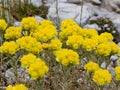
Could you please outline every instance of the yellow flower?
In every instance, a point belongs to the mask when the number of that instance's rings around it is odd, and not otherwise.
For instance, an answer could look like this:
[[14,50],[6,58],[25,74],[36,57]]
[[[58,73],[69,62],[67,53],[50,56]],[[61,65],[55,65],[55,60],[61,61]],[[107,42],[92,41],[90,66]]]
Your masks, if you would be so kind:
[[85,38],[92,38],[98,36],[98,34],[97,30],[92,29],[88,29],[87,28],[83,29],[83,30],[81,34],[81,36],[83,36]]
[[100,35],[101,36],[95,37],[99,40],[98,41],[99,44],[108,42],[108,41],[107,37],[104,37]]
[[0,30],[2,30],[2,31],[6,29],[7,25],[6,21],[2,19],[0,19]]
[[107,39],[108,41],[112,41],[114,37],[113,37],[111,33],[105,32],[103,33],[101,33],[100,36]]
[[40,22],[41,25],[45,27],[47,27],[47,25],[53,25],[51,21],[49,20],[44,20]]
[[34,38],[30,36],[25,36],[21,38],[20,38],[16,41],[20,47],[20,48],[32,53],[40,53],[42,50],[42,46],[40,42],[39,42]]
[[20,60],[23,67],[27,68],[37,60],[35,59],[37,59],[35,55],[31,53],[28,54],[23,56]]
[[113,42],[110,43],[111,49],[111,54],[119,54],[120,47],[115,43]]
[[7,28],[5,32],[5,35],[4,35],[6,39],[16,39],[22,36],[21,31],[22,31],[21,27],[12,27],[14,26]]
[[111,82],[111,77],[112,79],[111,75],[108,70],[100,69],[96,71],[95,71],[93,75],[93,81],[97,83],[98,85],[102,86],[106,84],[110,84]]
[[113,42],[104,42],[106,43],[102,43],[98,45],[96,49],[96,53],[101,55],[108,56],[112,54],[114,55],[115,54],[119,54],[120,49],[118,45]]
[[82,47],[86,49],[88,51],[94,50],[98,44],[97,40],[88,38],[86,38],[83,42]]
[[27,31],[33,31],[37,29],[39,25],[39,24],[35,18],[31,17],[25,17],[27,18],[23,18],[21,22],[22,28]]
[[119,81],[120,79],[120,66],[118,66],[115,68],[116,80]]
[[74,36],[69,36],[67,41],[66,42],[67,45],[73,47],[74,49],[78,49],[81,44],[82,46],[83,41],[83,37],[79,35],[72,35]]
[[72,64],[73,65],[78,65],[80,63],[79,56],[75,51],[67,49],[61,49],[63,50],[59,50],[55,52],[56,60],[56,61],[61,63],[62,65],[67,66]]
[[89,72],[94,72],[99,69],[99,67],[97,63],[91,61],[87,63],[84,67],[85,70]]
[[109,56],[111,53],[111,47],[109,43],[102,43],[98,45],[96,49],[96,53],[100,55]]
[[47,42],[52,39],[56,37],[57,33],[55,26],[51,25],[47,25],[46,27],[41,26],[37,29],[39,30],[35,30],[37,31],[33,33],[33,37],[35,37],[38,41],[43,42]]
[[44,77],[44,75],[48,72],[49,68],[48,67],[45,63],[46,62],[44,62],[40,59],[39,58],[36,60],[37,61],[30,65],[30,66],[28,70],[28,72],[34,81],[35,79],[36,81],[36,79]]
[[83,31],[81,27],[79,25],[78,26],[76,22],[71,19],[65,19],[67,20],[63,20],[61,24],[61,30],[59,39],[63,42],[65,42],[68,38],[68,36],[76,35],[80,35],[81,33],[81,31]]
[[49,44],[45,43],[43,43],[42,46],[43,49],[48,49],[49,48]]
[[21,84],[18,84],[14,86],[10,85],[5,89],[7,90],[28,90],[28,89],[25,85]]
[[54,39],[50,41],[49,48],[51,50],[57,50],[61,49],[62,45],[61,41],[57,39]]
[[0,51],[1,53],[10,54],[12,55],[16,53],[19,49],[19,47],[16,43],[16,42],[13,41],[7,42],[8,41],[4,42],[2,46],[0,47]]
[[73,26],[78,24],[73,20],[71,19],[65,19],[67,20],[63,20],[61,24],[61,30],[65,30],[63,29],[70,27],[68,26]]

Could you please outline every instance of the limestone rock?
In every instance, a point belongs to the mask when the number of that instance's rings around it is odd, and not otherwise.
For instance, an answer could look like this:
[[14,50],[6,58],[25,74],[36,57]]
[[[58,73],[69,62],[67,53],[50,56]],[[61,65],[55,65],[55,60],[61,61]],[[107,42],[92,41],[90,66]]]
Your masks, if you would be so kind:
[[[70,18],[74,20],[79,24],[80,24],[80,20],[81,10],[81,6],[73,4],[67,3],[59,3],[58,6],[58,10],[60,21],[65,19],[69,19]],[[91,7],[85,6],[83,6],[82,18],[81,22],[83,26],[87,21],[89,18],[90,17],[92,16],[92,12],[90,8]],[[55,22],[57,19],[58,18],[56,12],[56,8],[55,3],[49,8],[48,17],[47,15],[48,19],[49,19]]]
[[119,13],[120,13],[120,0],[103,0],[102,5],[102,7],[108,9],[106,10],[113,11]]
[[89,28],[98,30],[98,28],[99,28],[97,24],[88,24],[83,27],[85,28]]

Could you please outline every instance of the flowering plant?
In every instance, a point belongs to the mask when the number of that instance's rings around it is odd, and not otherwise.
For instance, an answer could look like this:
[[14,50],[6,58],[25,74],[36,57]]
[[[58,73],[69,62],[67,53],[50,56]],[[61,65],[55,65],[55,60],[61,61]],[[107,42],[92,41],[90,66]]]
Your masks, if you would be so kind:
[[[23,18],[21,22],[21,26],[19,27],[8,27],[7,29],[3,28],[5,32],[3,32],[5,38],[2,38],[4,42],[0,44],[2,45],[0,47],[0,52],[3,57],[1,57],[1,61],[5,60],[7,61],[11,60],[10,63],[14,70],[14,72],[16,79],[16,84],[21,83],[18,72],[18,67],[22,66],[27,72],[31,80],[34,82],[33,87],[28,86],[28,88],[32,88],[37,90],[52,89],[56,90],[60,89],[65,90],[70,90],[68,89],[72,88],[75,90],[79,87],[83,89],[88,90],[92,89],[94,83],[95,88],[104,88],[105,84],[106,85],[110,86],[108,88],[115,83],[117,85],[116,81],[119,81],[120,78],[119,67],[116,67],[114,71],[116,76],[112,75],[112,73],[108,70],[108,66],[109,66],[111,61],[110,58],[111,56],[116,54],[119,55],[120,53],[120,47],[114,42],[113,41],[114,38],[112,34],[108,32],[106,32],[99,34],[96,29],[91,29],[83,28],[78,25],[72,20],[71,19],[63,20],[61,24],[60,32],[57,32],[56,27],[57,26],[54,26],[50,20],[44,20],[39,23],[37,22],[35,18],[31,17]],[[105,63],[105,67],[101,67],[101,66],[104,61]],[[9,88],[13,88],[15,87],[9,86],[7,87]],[[82,81],[78,81],[81,77]]]

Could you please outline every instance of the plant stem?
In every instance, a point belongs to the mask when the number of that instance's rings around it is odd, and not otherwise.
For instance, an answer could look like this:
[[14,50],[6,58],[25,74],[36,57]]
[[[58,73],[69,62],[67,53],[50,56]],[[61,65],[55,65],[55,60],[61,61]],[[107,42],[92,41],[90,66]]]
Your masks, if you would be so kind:
[[103,90],[104,86],[99,86],[99,90]]
[[56,25],[57,23],[58,34],[60,31],[60,24],[59,11],[58,4],[58,0],[54,0],[56,1],[56,10],[57,18]]
[[85,1],[82,0],[81,5],[80,17],[80,26],[82,26],[82,19],[83,7],[83,2]]
[[38,79],[35,81],[36,85],[36,90],[44,90],[43,83],[40,79]]

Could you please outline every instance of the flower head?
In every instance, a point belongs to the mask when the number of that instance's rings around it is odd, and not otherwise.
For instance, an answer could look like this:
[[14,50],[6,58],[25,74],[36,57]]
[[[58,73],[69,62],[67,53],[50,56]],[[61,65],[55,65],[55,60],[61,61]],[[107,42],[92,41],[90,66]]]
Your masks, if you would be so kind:
[[35,55],[31,53],[28,54],[23,56],[20,60],[21,63],[23,67],[27,68],[37,60],[35,59],[37,59]]
[[71,65],[76,65],[80,63],[79,56],[75,51],[67,49],[61,49],[63,50],[59,50],[55,52],[56,60],[62,64],[62,65],[67,66],[73,64]]
[[27,31],[32,31],[36,30],[39,25],[39,24],[35,18],[31,17],[25,17],[27,18],[23,18],[21,22],[22,28]]
[[49,68],[48,67],[45,63],[46,62],[44,62],[40,59],[39,58],[36,60],[37,61],[30,65],[30,66],[28,70],[28,72],[32,78],[32,79],[36,80],[36,79],[44,77],[44,75],[48,72]]
[[78,49],[81,44],[82,46],[83,41],[83,37],[79,35],[71,35],[73,36],[69,36],[67,41],[66,42],[67,45],[73,47],[74,49]]
[[102,86],[106,84],[110,84],[111,82],[111,75],[108,70],[98,69],[100,70],[95,71],[93,75],[93,81],[97,83],[98,85]]
[[2,46],[0,48],[0,52],[3,53],[12,55],[16,53],[18,50],[19,52],[19,46],[15,43],[17,42],[12,41],[8,42],[7,40],[6,42],[4,42]]
[[28,89],[25,85],[21,84],[18,84],[14,86],[10,85],[5,89],[7,90],[28,90]]
[[7,25],[6,21],[2,19],[0,19],[0,30],[2,30],[2,31],[6,29]]
[[14,26],[7,28],[5,32],[5,35],[4,35],[6,39],[16,39],[22,36],[21,31],[22,31],[21,27],[12,27]]
[[50,41],[49,48],[51,50],[57,50],[61,49],[62,45],[61,41],[58,39],[54,39]]
[[100,36],[107,39],[108,41],[112,41],[114,37],[113,36],[111,33],[105,32],[103,33],[101,33]]
[[38,29],[39,30],[35,30],[37,31],[33,33],[33,37],[35,37],[38,41],[46,43],[44,42],[47,42],[52,39],[56,37],[57,33],[55,26],[51,25],[48,25],[45,27],[41,25]]
[[99,69],[99,65],[96,63],[91,61],[87,63],[84,67],[85,70],[89,72],[94,72]]
[[42,50],[42,46],[40,42],[39,42],[34,38],[30,36],[25,36],[23,37],[16,40],[18,41],[16,41],[20,47],[22,49],[32,53],[40,53]]
[[120,66],[118,66],[115,68],[116,80],[118,80],[119,82],[120,78]]
[[109,43],[102,43],[98,45],[96,49],[96,54],[107,56],[109,56],[111,53],[111,47]]
[[94,50],[98,44],[97,40],[89,38],[86,38],[83,42],[82,47],[86,49],[88,51]]

